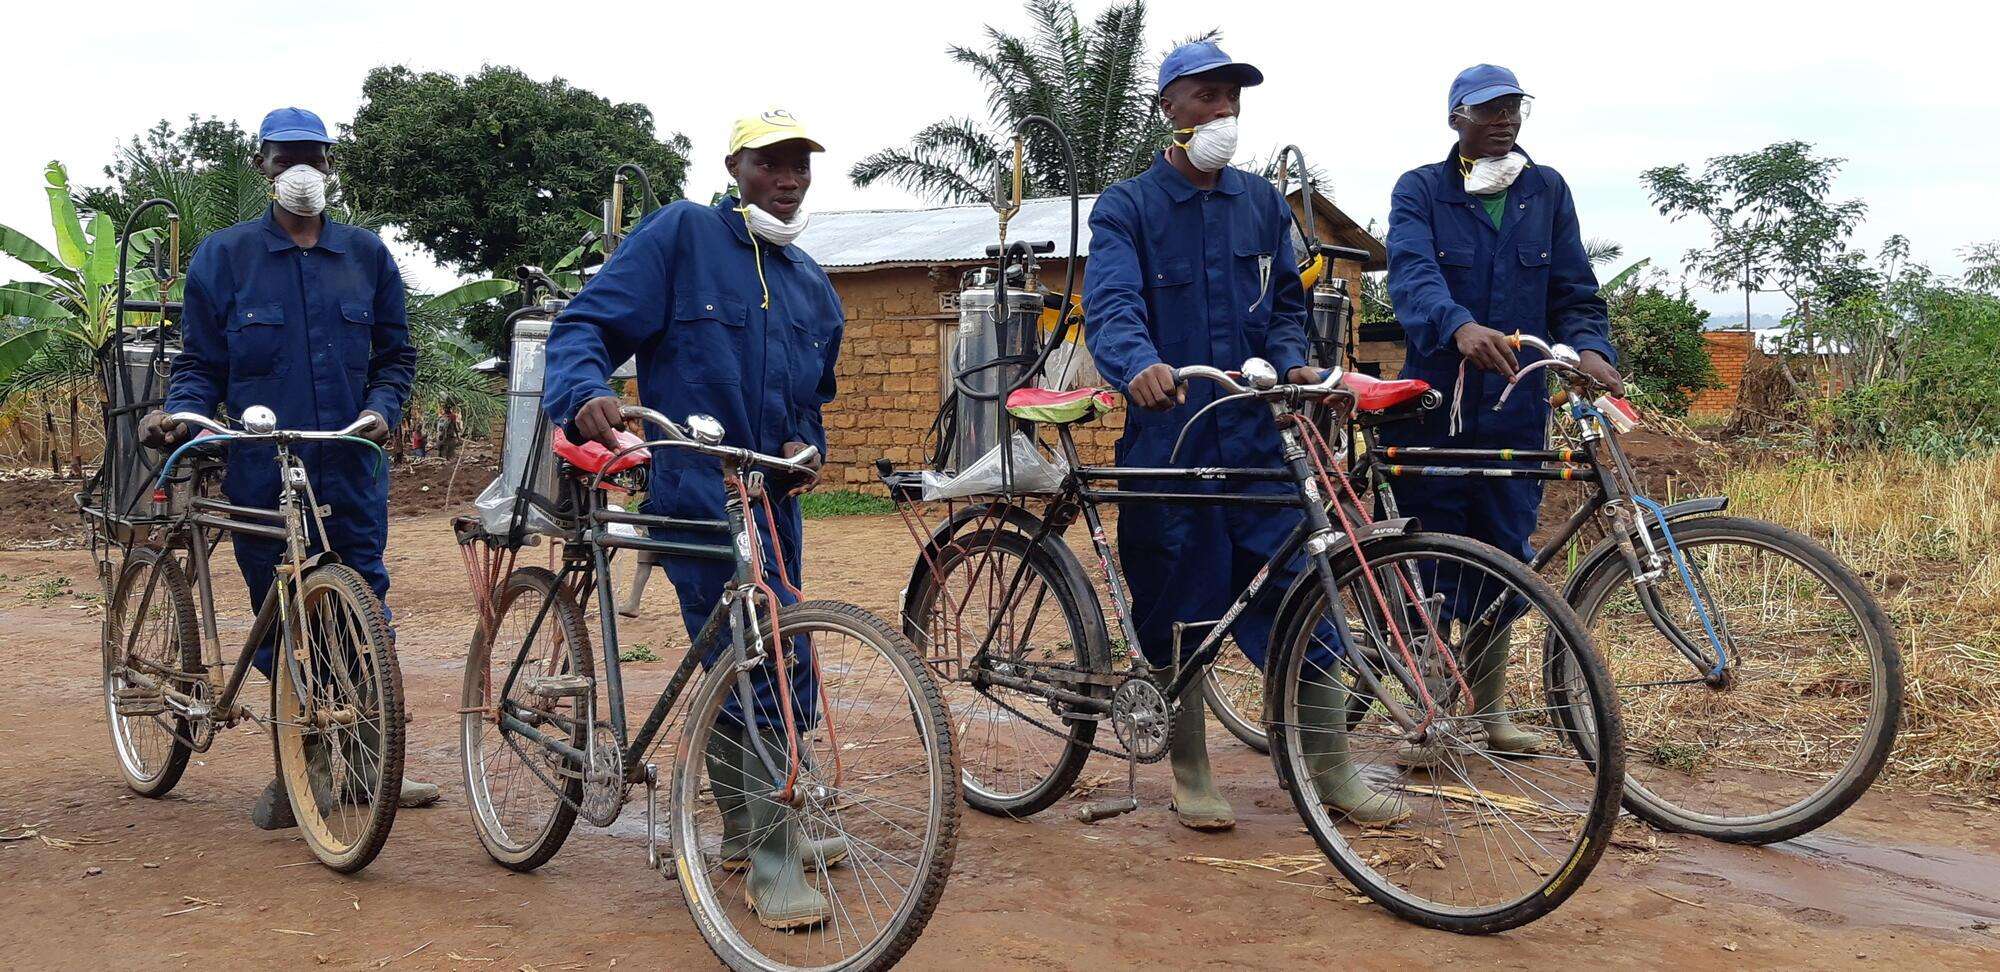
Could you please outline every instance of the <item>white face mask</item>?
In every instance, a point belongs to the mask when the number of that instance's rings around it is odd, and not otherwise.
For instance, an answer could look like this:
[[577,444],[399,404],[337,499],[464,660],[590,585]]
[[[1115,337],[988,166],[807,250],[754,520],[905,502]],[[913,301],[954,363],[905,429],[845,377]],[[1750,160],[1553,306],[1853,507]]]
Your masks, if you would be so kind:
[[[1230,163],[1237,148],[1238,136],[1238,120],[1234,115],[1216,119],[1195,128],[1177,130],[1175,143],[1182,147],[1192,165],[1202,172],[1217,172]],[[1186,141],[1181,141],[1179,136],[1186,136]]]
[[789,245],[805,230],[809,218],[806,210],[801,207],[790,222],[782,221],[756,205],[745,203],[740,207],[745,216],[750,232],[767,242],[777,246]]
[[297,215],[311,217],[319,214],[326,208],[329,178],[325,173],[310,165],[300,164],[288,168],[274,180],[273,195],[279,206]]
[[1520,152],[1511,152],[1506,156],[1482,158],[1473,162],[1469,172],[1464,179],[1465,192],[1474,195],[1490,195],[1508,189],[1528,164],[1527,158]]

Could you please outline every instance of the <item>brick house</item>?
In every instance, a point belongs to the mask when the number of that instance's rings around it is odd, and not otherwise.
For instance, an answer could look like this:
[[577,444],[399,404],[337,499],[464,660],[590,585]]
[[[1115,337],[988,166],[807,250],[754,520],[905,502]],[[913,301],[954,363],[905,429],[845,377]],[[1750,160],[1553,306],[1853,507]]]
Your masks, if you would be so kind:
[[1721,387],[1700,391],[1690,405],[1690,415],[1726,415],[1735,408],[1744,372],[1753,352],[1761,355],[1762,351],[1755,351],[1751,333],[1739,329],[1707,331],[1702,334],[1704,345]]
[[[904,467],[921,464],[926,458],[925,437],[940,404],[958,318],[956,303],[963,273],[988,261],[983,250],[997,241],[995,212],[983,203],[922,209],[818,212],[798,242],[829,274],[846,312],[846,329],[838,370],[840,395],[825,411],[830,457],[827,486],[881,492],[872,463],[883,456]],[[1069,227],[1069,197],[1028,199],[1009,223],[1009,241],[1056,241],[1058,252],[1041,264],[1042,281],[1052,290],[1063,286]],[[1349,292],[1359,296],[1362,271],[1386,269],[1385,247],[1320,194],[1315,194],[1315,231],[1322,241],[1370,252],[1368,264],[1337,260],[1335,272],[1348,279]],[[1399,369],[1403,354],[1400,329],[1364,328],[1361,351],[1364,368]],[[1088,460],[1107,462],[1122,426],[1122,412],[1079,429],[1078,442]],[[1078,246],[1080,263],[1088,255],[1090,197],[1082,198]],[[1296,212],[1301,198],[1296,190],[1291,200]]]

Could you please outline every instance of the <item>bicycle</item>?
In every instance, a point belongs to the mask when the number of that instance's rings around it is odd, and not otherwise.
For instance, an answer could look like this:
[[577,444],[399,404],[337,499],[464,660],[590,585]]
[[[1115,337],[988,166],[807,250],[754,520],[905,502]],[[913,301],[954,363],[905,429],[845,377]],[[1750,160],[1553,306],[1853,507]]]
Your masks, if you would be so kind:
[[[943,892],[955,853],[958,816],[952,737],[946,707],[914,647],[878,617],[847,603],[802,599],[784,606],[764,578],[762,533],[772,523],[766,478],[811,483],[813,454],[786,459],[722,445],[723,428],[708,416],[690,416],[685,426],[649,409],[628,405],[623,414],[662,432],[646,441],[626,432],[617,451],[536,430],[535,461],[552,445],[559,462],[557,497],[521,496],[513,523],[533,504],[562,530],[559,568],[511,567],[523,537],[491,535],[469,516],[455,522],[482,615],[464,672],[460,748],[474,827],[489,856],[512,871],[529,872],[555,856],[579,817],[600,828],[615,822],[635,785],[644,785],[649,863],[679,885],[697,928],[716,955],[732,969],[880,969],[894,964],[917,939]],[[619,550],[732,563],[735,576],[635,734],[628,729],[610,559]],[[650,449],[684,449],[718,460],[727,495],[725,520],[684,520],[624,511],[607,501],[607,491],[641,489]],[[750,898],[757,854],[798,860],[818,909],[812,913],[761,913]],[[658,847],[658,768],[646,758],[684,694],[690,699],[666,781],[668,850]],[[596,670],[582,606],[596,598],[602,669]],[[770,674],[778,700],[759,699],[751,673]]]
[[[1255,598],[1280,596],[1266,680],[1277,773],[1318,846],[1356,887],[1397,915],[1428,926],[1475,934],[1515,928],[1551,911],[1579,887],[1609,841],[1623,772],[1619,719],[1609,679],[1584,630],[1557,595],[1513,558],[1465,538],[1411,532],[1409,521],[1372,521],[1332,468],[1334,453],[1307,418],[1309,404],[1330,400],[1354,406],[1364,379],[1335,369],[1315,385],[1280,384],[1270,364],[1253,358],[1238,373],[1198,365],[1178,369],[1175,379],[1216,381],[1232,400],[1266,403],[1283,443],[1283,469],[1107,468],[1080,464],[1070,427],[1116,405],[1110,394],[1089,388],[1065,395],[1024,388],[1008,397],[1011,416],[1055,425],[1061,483],[1041,497],[1007,491],[954,503],[935,530],[923,522],[923,476],[877,464],[920,548],[904,597],[904,627],[950,694],[967,802],[985,813],[1022,818],[1049,808],[1070,792],[1093,751],[1127,760],[1126,797],[1084,805],[1077,815],[1087,823],[1136,809],[1136,766],[1164,759],[1174,712],[1215,661],[1228,630]],[[1213,502],[1298,510],[1303,521],[1218,621],[1177,625],[1172,664],[1157,672],[1144,665],[1122,575],[1103,527],[1100,503]],[[1536,669],[1575,675],[1547,693],[1560,703],[1474,711],[1461,669],[1485,661],[1500,632],[1519,627],[1544,654]],[[1531,721],[1572,742],[1573,755],[1545,754],[1502,762],[1483,750],[1483,721],[1502,716]],[[1062,536],[1078,519],[1083,521],[1122,640],[1113,642],[1095,587]],[[1288,483],[1291,494],[1169,492],[1131,486]],[[1400,806],[1399,822],[1359,824],[1356,805],[1377,799],[1368,816]],[[1301,556],[1306,565],[1287,589],[1271,581]],[[1099,724],[1110,722],[1117,748],[1098,744]],[[1560,713],[1579,706],[1592,719],[1559,722]],[[1481,615],[1472,608],[1498,604],[1501,612]]]
[[[1556,396],[1577,428],[1575,448],[1500,450],[1393,447],[1353,437],[1352,472],[1395,517],[1394,478],[1480,476],[1586,482],[1590,494],[1530,563],[1537,572],[1551,566],[1592,519],[1605,519],[1609,535],[1574,562],[1564,596],[1614,665],[1630,745],[1624,803],[1634,814],[1657,827],[1733,842],[1764,844],[1807,834],[1841,814],[1873,784],[1893,748],[1902,705],[1901,658],[1886,616],[1854,572],[1805,534],[1765,521],[1726,514],[1727,497],[1703,497],[1663,505],[1645,495],[1618,439],[1635,416],[1601,400],[1570,347],[1516,334],[1513,345],[1541,353],[1516,374],[1501,403],[1530,375],[1545,368],[1559,375],[1565,388]],[[1363,430],[1404,416],[1361,419]]]
[[[172,414],[173,419],[204,431],[176,449],[159,468],[151,500],[163,516],[152,526],[157,544],[131,546],[112,585],[101,633],[105,706],[120,770],[128,786],[143,797],[162,798],[177,785],[193,753],[209,751],[219,730],[249,721],[271,728],[277,764],[306,844],[321,864],[343,874],[361,870],[381,852],[395,820],[404,765],[403,688],[391,630],[382,604],[361,576],[326,552],[308,553],[310,538],[325,536],[323,516],[306,469],[291,447],[303,442],[343,442],[381,449],[357,434],[373,419],[366,417],[334,432],[279,430],[272,410],[255,405],[244,410],[240,431],[192,411]],[[210,558],[223,533],[283,542],[283,557],[236,660],[225,665],[217,632]],[[182,458],[213,447],[271,444],[281,473],[276,510],[233,505],[204,495],[219,465],[203,461],[184,480],[173,477]],[[239,700],[253,657],[276,631],[269,717],[259,717]]]

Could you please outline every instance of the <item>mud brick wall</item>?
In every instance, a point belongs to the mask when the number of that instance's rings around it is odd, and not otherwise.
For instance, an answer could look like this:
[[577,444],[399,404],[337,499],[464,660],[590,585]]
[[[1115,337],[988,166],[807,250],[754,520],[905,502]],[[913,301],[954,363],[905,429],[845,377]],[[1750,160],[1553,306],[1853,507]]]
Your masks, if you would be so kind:
[[1704,390],[1697,395],[1690,406],[1690,413],[1712,415],[1730,413],[1736,405],[1744,370],[1752,351],[1751,335],[1743,331],[1710,331],[1703,334],[1704,343],[1721,388]]

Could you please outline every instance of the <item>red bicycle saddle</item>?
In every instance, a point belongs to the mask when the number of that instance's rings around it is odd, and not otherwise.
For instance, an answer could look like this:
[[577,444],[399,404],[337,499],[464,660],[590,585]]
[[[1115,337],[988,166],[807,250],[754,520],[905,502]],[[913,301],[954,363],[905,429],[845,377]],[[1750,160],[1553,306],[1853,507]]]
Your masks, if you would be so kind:
[[638,436],[622,429],[614,433],[620,447],[615,451],[594,440],[578,444],[570,441],[561,428],[554,429],[552,448],[555,454],[585,473],[610,475],[647,463],[651,457],[648,449],[625,453],[613,463],[613,456],[645,441]]
[[1339,383],[1356,395],[1358,410],[1376,412],[1383,411],[1411,400],[1429,391],[1431,386],[1425,381],[1417,379],[1388,380],[1375,378],[1357,372],[1349,371],[1343,373]]

